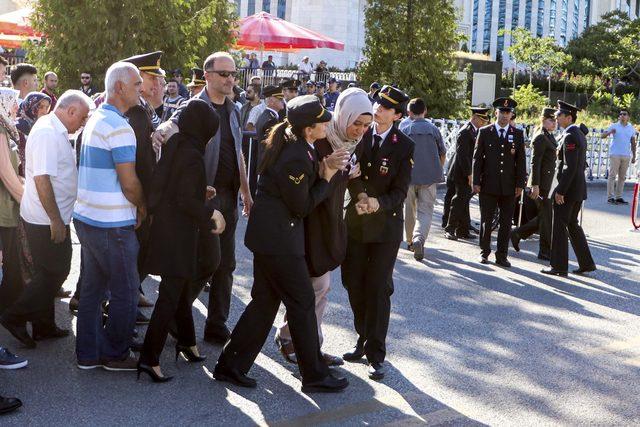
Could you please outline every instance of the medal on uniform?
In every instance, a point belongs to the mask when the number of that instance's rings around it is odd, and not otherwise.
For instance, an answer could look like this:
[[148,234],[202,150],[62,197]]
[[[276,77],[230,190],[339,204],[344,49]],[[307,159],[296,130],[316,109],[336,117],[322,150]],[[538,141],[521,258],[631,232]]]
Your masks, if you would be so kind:
[[510,151],[512,155],[514,155],[516,150],[515,151],[515,146],[513,138],[513,135],[509,134],[511,135],[508,135],[508,141],[511,146],[511,147]]
[[388,158],[383,158],[382,161],[380,168],[380,175],[384,176],[388,174],[388,170],[389,170],[388,166],[389,160]]

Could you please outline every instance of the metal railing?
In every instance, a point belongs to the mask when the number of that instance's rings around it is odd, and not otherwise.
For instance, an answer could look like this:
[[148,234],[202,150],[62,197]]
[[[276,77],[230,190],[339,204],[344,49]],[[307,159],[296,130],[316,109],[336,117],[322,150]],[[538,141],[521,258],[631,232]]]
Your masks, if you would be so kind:
[[328,79],[332,77],[340,81],[344,81],[351,82],[356,81],[356,77],[355,73],[331,72],[328,71],[319,73],[313,72],[310,74],[303,73],[298,70],[284,69],[266,69],[260,68],[256,69],[246,68],[240,68],[238,76],[239,84],[245,89],[251,82],[251,78],[256,77],[260,77],[262,86],[271,85],[276,85],[280,83],[285,79],[295,78],[302,81],[305,77],[313,81],[317,82],[321,81],[326,83]]

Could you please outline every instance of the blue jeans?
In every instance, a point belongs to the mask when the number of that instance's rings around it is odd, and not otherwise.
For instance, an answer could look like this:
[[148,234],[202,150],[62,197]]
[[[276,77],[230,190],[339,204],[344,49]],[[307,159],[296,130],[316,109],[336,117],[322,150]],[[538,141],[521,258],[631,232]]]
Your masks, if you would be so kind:
[[[74,225],[82,247],[83,270],[82,275],[82,289],[77,318],[77,329],[76,352],[78,360],[89,361],[122,359],[128,354],[135,325],[140,283],[137,268],[137,259],[139,246],[133,226],[113,228],[99,228],[74,219]],[[109,316],[104,328],[102,322],[102,303],[109,296]]]

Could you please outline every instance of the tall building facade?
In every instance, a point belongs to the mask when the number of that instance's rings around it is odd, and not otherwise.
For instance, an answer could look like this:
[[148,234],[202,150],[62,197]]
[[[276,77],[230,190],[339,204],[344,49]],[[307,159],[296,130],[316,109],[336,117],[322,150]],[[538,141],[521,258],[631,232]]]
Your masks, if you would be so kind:
[[501,34],[501,30],[509,30],[517,28],[525,28],[537,37],[553,36],[560,47],[565,45],[588,27],[598,22],[603,14],[615,10],[621,10],[632,18],[640,17],[640,0],[454,0],[460,15],[459,27],[467,37],[466,47],[469,51],[488,55],[494,60],[503,61],[505,68],[513,65],[506,51],[512,42],[509,34]]
[[273,53],[275,62],[280,65],[291,64],[298,64],[303,56],[308,56],[315,65],[321,60],[326,61],[329,66],[335,66],[341,68],[352,68],[361,60],[364,43],[364,10],[367,0],[233,0],[238,8],[238,13],[241,18],[263,11],[293,23],[318,32],[345,44],[344,51],[325,49],[301,50],[294,53]]

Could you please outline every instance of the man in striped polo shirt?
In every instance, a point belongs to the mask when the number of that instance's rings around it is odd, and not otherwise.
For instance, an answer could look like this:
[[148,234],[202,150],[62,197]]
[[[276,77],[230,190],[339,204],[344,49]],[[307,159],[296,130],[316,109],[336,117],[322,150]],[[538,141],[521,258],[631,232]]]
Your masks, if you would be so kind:
[[[83,265],[82,292],[78,312],[76,352],[78,367],[82,369],[91,369],[99,367],[113,371],[136,370],[136,361],[129,351],[135,323],[138,298],[139,279],[136,262],[139,246],[134,229],[146,218],[146,208],[141,184],[136,174],[136,140],[134,132],[123,115],[128,109],[138,104],[142,80],[136,67],[130,63],[117,62],[108,69],[105,77],[106,99],[93,114],[84,129],[80,158],[78,196],[73,215],[75,228],[82,246]],[[103,328],[100,306],[108,291],[110,295],[109,318]]]

